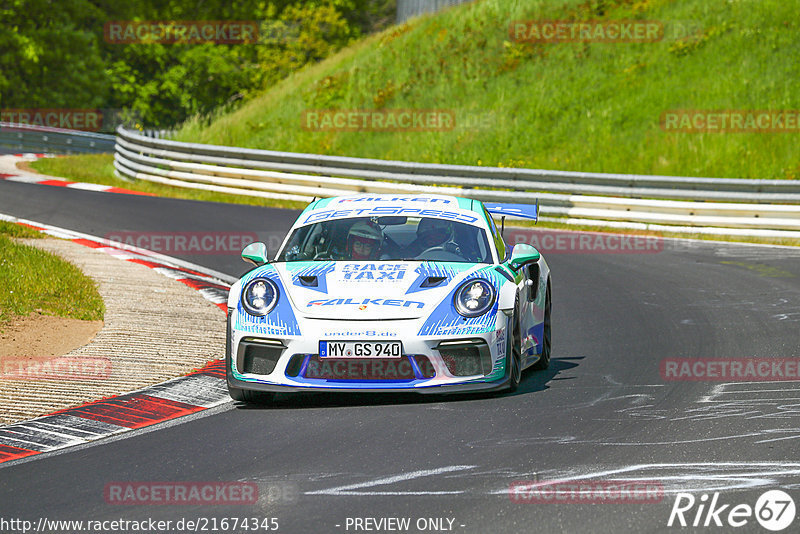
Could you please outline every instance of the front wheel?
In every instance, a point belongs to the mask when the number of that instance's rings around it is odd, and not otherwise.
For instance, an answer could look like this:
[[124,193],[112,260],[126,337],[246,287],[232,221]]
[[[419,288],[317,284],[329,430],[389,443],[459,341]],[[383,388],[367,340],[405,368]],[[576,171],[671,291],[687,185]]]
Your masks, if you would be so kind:
[[548,368],[550,363],[551,355],[551,293],[550,284],[548,280],[546,292],[545,307],[542,345],[542,352],[540,358],[533,366],[533,370],[543,370]]
[[512,333],[510,345],[508,352],[507,364],[509,365],[510,379],[508,389],[509,392],[515,392],[520,385],[522,372],[521,349],[521,337],[518,313],[519,305],[519,297],[515,298],[514,312],[512,319]]

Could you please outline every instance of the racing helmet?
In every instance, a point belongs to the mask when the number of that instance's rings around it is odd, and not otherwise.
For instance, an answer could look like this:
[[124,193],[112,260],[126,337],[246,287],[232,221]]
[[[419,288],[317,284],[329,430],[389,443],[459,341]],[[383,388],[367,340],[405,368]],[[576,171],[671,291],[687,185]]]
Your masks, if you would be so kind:
[[454,235],[454,227],[452,222],[447,220],[432,218],[422,218],[418,224],[416,232],[418,240],[427,248],[439,246],[451,240]]
[[354,260],[366,260],[378,258],[383,240],[383,233],[379,227],[372,223],[366,222],[357,222],[352,226],[348,232],[346,249],[349,257]]

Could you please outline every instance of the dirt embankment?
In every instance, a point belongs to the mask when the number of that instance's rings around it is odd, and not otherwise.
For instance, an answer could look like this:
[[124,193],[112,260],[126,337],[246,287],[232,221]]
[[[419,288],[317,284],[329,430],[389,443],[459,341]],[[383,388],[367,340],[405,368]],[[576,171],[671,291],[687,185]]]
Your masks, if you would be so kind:
[[86,322],[34,314],[6,326],[0,337],[0,360],[7,369],[0,368],[0,425],[28,419],[87,402],[132,391],[182,375],[224,356],[225,319],[219,308],[193,289],[141,264],[121,260],[109,254],[63,239],[29,239],[21,241],[56,254],[72,262],[96,282],[106,308],[104,321]]

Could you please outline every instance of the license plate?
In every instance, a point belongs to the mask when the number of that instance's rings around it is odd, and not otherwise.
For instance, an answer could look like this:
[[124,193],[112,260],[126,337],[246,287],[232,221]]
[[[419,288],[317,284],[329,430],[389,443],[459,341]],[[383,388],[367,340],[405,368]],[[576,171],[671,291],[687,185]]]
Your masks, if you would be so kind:
[[402,354],[402,342],[373,341],[360,341],[352,342],[330,341],[319,341],[319,356],[322,358],[357,358],[361,359],[380,358],[401,358]]

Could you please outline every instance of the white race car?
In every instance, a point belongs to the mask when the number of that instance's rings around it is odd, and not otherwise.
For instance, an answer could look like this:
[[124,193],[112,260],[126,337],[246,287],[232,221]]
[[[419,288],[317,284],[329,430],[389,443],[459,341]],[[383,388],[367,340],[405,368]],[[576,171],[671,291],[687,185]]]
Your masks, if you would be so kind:
[[359,195],[315,200],[301,213],[272,262],[263,243],[252,243],[243,250],[242,257],[256,266],[232,286],[228,299],[226,355],[227,382],[230,396],[237,401],[265,401],[276,392],[332,390],[354,392],[402,392],[440,393],[516,389],[525,368],[545,369],[549,364],[551,348],[551,273],[543,257],[530,245],[507,246],[489,213],[537,219],[538,205],[488,205],[472,199],[433,195]]

